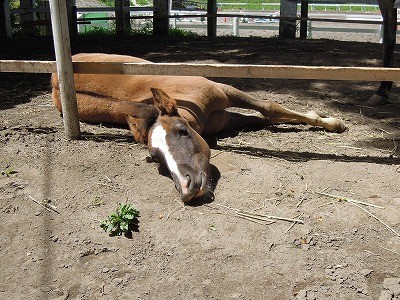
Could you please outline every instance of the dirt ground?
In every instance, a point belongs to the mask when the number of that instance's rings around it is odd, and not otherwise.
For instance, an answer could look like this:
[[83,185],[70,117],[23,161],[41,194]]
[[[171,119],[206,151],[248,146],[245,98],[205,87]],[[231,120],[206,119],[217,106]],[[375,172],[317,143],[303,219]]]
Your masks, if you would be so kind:
[[[211,139],[213,172],[216,186],[214,201],[183,206],[171,180],[149,157],[146,147],[135,143],[127,129],[81,123],[83,138],[77,141],[66,141],[61,118],[51,102],[48,74],[6,74],[0,75],[0,200],[1,235],[0,250],[0,299],[304,299],[400,299],[400,143],[400,89],[394,85],[388,105],[374,108],[365,105],[378,84],[371,82],[218,79],[262,99],[270,99],[301,111],[313,109],[343,119],[348,127],[346,132],[337,134],[306,126],[273,126],[257,131],[247,130],[225,134]],[[289,40],[273,38],[174,38],[132,37],[123,40],[110,37],[101,39],[80,38],[73,46],[73,52],[100,52],[128,54],[159,62],[210,62],[233,63],[357,66],[380,66],[382,45],[363,42],[345,42],[330,40]],[[51,38],[0,41],[0,59],[55,59]],[[118,202],[133,204],[140,211],[139,228],[131,237],[111,237],[100,228],[98,220],[103,220],[116,209]],[[279,220],[269,225],[238,217],[235,209],[282,217],[303,219],[304,225]],[[321,192],[353,199],[384,207],[384,209],[344,201],[317,194]],[[60,213],[46,211],[29,197],[39,201],[50,200]]]

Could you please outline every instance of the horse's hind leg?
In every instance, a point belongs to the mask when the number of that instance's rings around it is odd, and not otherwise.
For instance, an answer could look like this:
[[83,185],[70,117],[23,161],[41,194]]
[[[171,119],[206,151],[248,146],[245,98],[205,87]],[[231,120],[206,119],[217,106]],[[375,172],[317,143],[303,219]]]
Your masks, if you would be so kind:
[[266,118],[260,113],[248,114],[227,111],[216,111],[212,113],[209,117],[207,124],[204,129],[202,134],[207,136],[208,135],[213,135],[220,132],[228,131],[247,128],[257,128],[264,127],[270,124]]
[[343,132],[346,128],[344,124],[341,120],[331,117],[326,117],[313,111],[310,111],[306,113],[302,113],[288,109],[281,105],[275,102],[267,100],[259,100],[239,90],[228,85],[219,84],[219,86],[225,93],[228,97],[231,107],[237,107],[257,110],[266,118],[268,123],[273,124],[281,123],[300,124],[305,124],[322,127],[326,130],[332,132]]

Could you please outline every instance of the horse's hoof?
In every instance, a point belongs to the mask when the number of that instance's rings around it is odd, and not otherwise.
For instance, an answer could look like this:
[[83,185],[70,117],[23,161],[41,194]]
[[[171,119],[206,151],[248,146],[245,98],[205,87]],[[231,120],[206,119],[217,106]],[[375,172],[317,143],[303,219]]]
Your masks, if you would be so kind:
[[384,105],[388,103],[388,98],[387,96],[377,95],[379,94],[375,94],[368,100],[367,104],[371,106],[375,106]]
[[347,128],[342,120],[332,117],[326,117],[325,114],[318,112],[313,111],[309,111],[306,115],[312,120],[314,120],[317,122],[318,126],[322,126],[326,131],[331,132],[341,133],[345,131]]
[[342,120],[337,119],[332,117],[327,117],[329,118],[325,118],[321,119],[324,121],[324,126],[323,124],[324,129],[330,132],[333,132],[340,133],[344,132],[347,128]]

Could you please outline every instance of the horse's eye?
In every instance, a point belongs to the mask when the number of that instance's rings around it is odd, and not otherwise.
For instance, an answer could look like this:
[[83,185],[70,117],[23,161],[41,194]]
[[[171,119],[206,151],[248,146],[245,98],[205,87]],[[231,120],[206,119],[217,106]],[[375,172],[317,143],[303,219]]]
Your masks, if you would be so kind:
[[182,136],[187,136],[188,134],[188,132],[186,128],[184,127],[180,127],[179,130],[179,135]]

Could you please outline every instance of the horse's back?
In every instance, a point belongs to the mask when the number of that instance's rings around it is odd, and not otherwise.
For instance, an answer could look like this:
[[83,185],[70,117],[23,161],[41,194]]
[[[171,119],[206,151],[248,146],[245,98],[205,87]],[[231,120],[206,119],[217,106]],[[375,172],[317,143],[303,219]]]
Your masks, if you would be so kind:
[[83,62],[134,62],[138,63],[141,62],[145,62],[150,63],[147,60],[136,57],[125,55],[112,54],[98,53],[80,53],[72,56],[72,60],[78,62],[82,61]]

